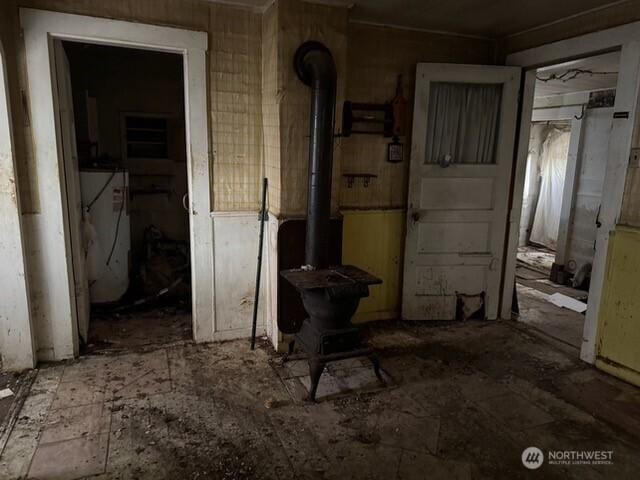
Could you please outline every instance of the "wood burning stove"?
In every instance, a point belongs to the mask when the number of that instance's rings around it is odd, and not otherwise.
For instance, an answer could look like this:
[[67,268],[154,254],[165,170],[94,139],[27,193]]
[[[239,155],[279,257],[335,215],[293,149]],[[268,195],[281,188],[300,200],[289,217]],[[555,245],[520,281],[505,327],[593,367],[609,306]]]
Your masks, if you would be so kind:
[[295,341],[308,356],[311,382],[308,399],[314,401],[319,380],[327,363],[348,358],[366,356],[371,360],[377,377],[382,381],[378,359],[372,348],[361,345],[358,329],[350,323],[361,299],[369,295],[369,285],[382,283],[380,279],[356,267],[346,265],[328,266],[333,143],[334,115],[336,91],[336,73],[334,60],[328,48],[319,42],[305,42],[297,49],[294,59],[294,66],[301,81],[311,87],[311,106],[309,156],[309,173],[305,254],[305,264],[298,269],[281,271],[281,276],[298,290],[308,317],[303,322],[290,347],[291,354]]

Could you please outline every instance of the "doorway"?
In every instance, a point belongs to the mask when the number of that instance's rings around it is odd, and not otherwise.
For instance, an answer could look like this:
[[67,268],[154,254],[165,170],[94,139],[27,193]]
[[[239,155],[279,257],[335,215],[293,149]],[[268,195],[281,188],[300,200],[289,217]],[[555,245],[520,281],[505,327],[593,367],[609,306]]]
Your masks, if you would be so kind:
[[620,59],[620,51],[615,51],[536,69],[534,96],[524,182],[516,268],[517,311],[519,320],[558,340],[577,348],[581,348],[585,316],[589,301],[588,294],[596,248],[596,238],[602,200]]
[[191,338],[191,288],[188,198],[185,126],[183,60],[181,55],[128,48],[58,40],[55,47],[62,140],[65,156],[77,160],[65,163],[70,229],[80,230],[80,245],[72,245],[76,283],[84,286],[85,294],[77,302],[79,336],[81,351],[124,349],[150,344],[161,344]]
[[206,61],[207,33],[109,19],[21,8],[20,19],[24,36],[27,72],[29,80],[29,104],[34,151],[34,174],[47,181],[39,182],[40,212],[31,219],[29,234],[39,243],[33,254],[33,261],[41,267],[32,282],[32,287],[47,294],[35,297],[32,324],[41,327],[35,332],[38,343],[38,359],[42,361],[57,361],[78,356],[80,343],[78,331],[88,293],[83,282],[77,280],[73,245],[80,245],[81,237],[68,218],[70,211],[81,211],[80,207],[69,209],[67,204],[82,198],[68,189],[64,145],[62,128],[70,122],[61,123],[62,107],[70,103],[60,103],[58,85],[61,78],[55,51],[62,40],[125,47],[179,54],[183,59],[187,172],[190,241],[192,296],[192,336],[197,343],[214,339],[215,325],[213,266],[213,235],[209,213],[211,209],[211,176],[203,173],[209,171],[210,161],[206,93]]
[[517,116],[520,68],[500,66],[436,64],[420,63],[417,68],[405,245],[402,304],[402,318],[408,320],[439,320],[496,319],[499,314],[501,271],[499,267],[505,251],[504,241]]

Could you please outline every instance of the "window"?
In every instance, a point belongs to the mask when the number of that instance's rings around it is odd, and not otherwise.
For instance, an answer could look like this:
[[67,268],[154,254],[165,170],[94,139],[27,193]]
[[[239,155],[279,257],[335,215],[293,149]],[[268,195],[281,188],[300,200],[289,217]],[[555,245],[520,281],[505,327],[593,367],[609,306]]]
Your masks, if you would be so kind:
[[168,159],[168,145],[167,141],[168,135],[168,118],[164,116],[144,114],[124,114],[124,143],[126,159]]
[[433,82],[430,86],[427,126],[426,153],[425,163],[446,166],[453,163],[460,164],[495,164],[495,152],[498,133],[502,88],[502,84],[484,84]]

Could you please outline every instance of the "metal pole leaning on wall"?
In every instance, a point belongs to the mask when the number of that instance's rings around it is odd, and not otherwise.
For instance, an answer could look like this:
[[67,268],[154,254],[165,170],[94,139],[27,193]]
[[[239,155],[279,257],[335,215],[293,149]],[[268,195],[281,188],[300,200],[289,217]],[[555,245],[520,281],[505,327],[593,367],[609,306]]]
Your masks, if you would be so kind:
[[262,197],[261,208],[259,216],[260,225],[259,234],[259,242],[257,262],[256,283],[253,314],[251,344],[251,350],[255,350],[256,330],[260,287],[263,247],[264,229],[264,225],[266,218],[266,197],[268,181],[266,177],[263,180]]

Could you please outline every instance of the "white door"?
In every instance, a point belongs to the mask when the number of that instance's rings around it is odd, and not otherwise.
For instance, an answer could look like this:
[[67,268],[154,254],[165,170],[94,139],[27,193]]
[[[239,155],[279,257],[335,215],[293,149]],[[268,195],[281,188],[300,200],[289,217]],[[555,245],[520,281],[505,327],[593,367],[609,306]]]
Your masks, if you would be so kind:
[[66,207],[69,226],[71,249],[73,261],[73,271],[78,332],[83,341],[87,342],[90,314],[90,301],[88,280],[85,263],[85,252],[82,233],[82,201],[79,177],[79,168],[76,147],[72,92],[69,63],[61,40],[55,40],[54,44],[60,129],[61,144],[62,149],[67,203]]
[[505,234],[514,150],[520,80],[520,68],[493,66],[438,64],[418,64],[417,69],[409,186],[402,311],[403,318],[411,320],[449,320],[468,316],[474,312],[491,320],[497,317],[505,247]]

